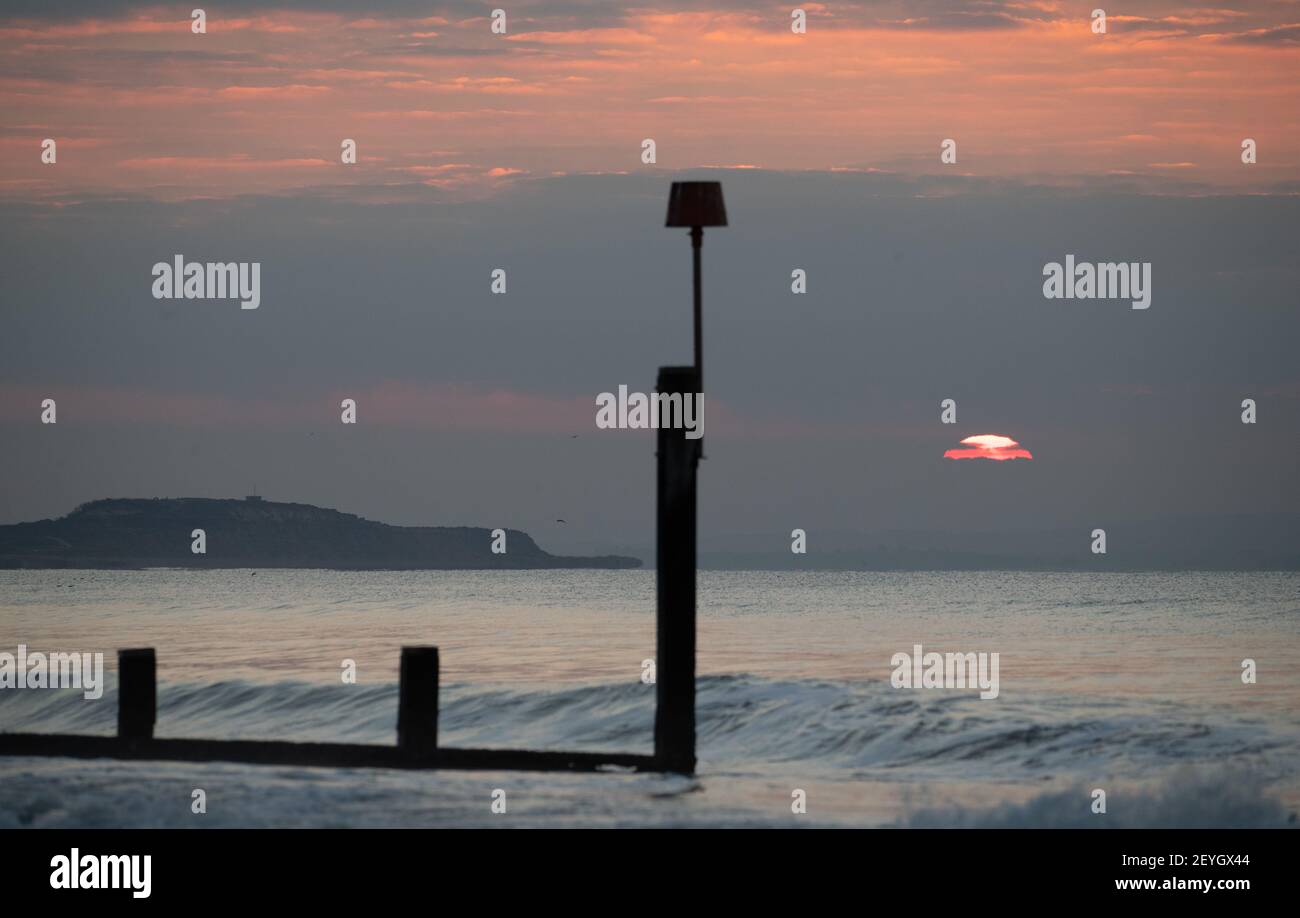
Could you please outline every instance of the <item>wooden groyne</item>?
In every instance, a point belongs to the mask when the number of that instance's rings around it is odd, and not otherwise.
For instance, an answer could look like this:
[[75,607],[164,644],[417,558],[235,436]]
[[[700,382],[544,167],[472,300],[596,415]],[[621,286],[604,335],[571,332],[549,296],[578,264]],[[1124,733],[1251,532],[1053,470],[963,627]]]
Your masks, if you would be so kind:
[[[153,648],[122,649],[118,657],[118,735],[0,733],[0,755],[198,762],[224,762],[283,766],[591,772],[620,771],[693,773],[695,768],[696,484],[700,441],[687,439],[682,428],[661,428],[657,434],[657,616],[656,705],[653,755],[539,750],[448,748],[438,746],[439,656],[436,646],[412,646],[401,648],[396,745],[164,738],[154,737],[157,706],[156,655]],[[663,393],[698,394],[698,373],[695,367],[661,367],[657,390]]]

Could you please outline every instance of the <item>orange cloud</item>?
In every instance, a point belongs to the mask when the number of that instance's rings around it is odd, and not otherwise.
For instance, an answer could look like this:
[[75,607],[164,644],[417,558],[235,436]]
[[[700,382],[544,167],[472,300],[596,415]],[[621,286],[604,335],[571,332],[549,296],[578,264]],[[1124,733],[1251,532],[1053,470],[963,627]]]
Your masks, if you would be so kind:
[[310,97],[316,94],[331,91],[328,86],[294,84],[279,86],[229,86],[218,91],[217,95],[225,98],[244,99],[273,98],[298,99]]
[[245,155],[238,154],[227,157],[195,157],[179,156],[125,159],[118,164],[123,167],[144,168],[179,166],[189,168],[214,169],[254,170],[286,168],[290,169],[329,166],[330,162],[317,158],[299,158],[275,160],[256,160]]
[[600,45],[653,43],[655,39],[651,36],[633,29],[619,28],[608,28],[604,29],[587,29],[561,32],[557,31],[543,31],[520,33],[508,36],[507,41],[528,42],[555,45]]
[[[0,16],[0,51],[11,64],[0,79],[7,120],[58,139],[100,137],[100,149],[68,149],[70,169],[50,170],[28,144],[0,143],[0,169],[11,195],[125,190],[148,194],[230,195],[311,184],[350,185],[365,166],[434,146],[465,151],[486,190],[501,162],[534,174],[616,172],[635,162],[640,138],[656,137],[660,166],[670,171],[726,162],[789,171],[848,171],[1016,177],[1069,187],[1081,176],[1130,176],[1154,186],[1269,192],[1300,179],[1300,123],[1287,114],[1300,108],[1300,27],[1280,4],[1242,12],[1170,4],[1157,18],[1113,16],[1109,35],[1092,35],[1086,17],[1054,0],[1005,0],[962,14],[959,4],[933,4],[934,13],[906,20],[908,5],[899,1],[866,7],[802,4],[812,14],[807,35],[791,34],[787,11],[677,2],[614,9],[592,29],[576,16],[540,11],[511,25],[537,30],[493,37],[481,17],[463,20],[273,9],[264,16],[209,20],[210,36],[195,36],[174,10],[144,6],[145,14],[52,21]],[[262,164],[317,157],[338,165],[337,142],[355,136],[361,151],[358,169],[219,167],[240,153]],[[936,142],[946,136],[960,141],[960,168],[940,166]],[[1260,162],[1245,169],[1236,151],[1246,136],[1259,140]],[[213,160],[196,173],[194,155]]]

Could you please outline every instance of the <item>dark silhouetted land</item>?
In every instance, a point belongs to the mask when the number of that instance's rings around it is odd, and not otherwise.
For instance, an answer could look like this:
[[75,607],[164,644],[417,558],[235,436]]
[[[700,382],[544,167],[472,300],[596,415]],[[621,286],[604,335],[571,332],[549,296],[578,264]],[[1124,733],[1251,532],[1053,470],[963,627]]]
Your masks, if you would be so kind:
[[[0,568],[80,568],[103,569],[159,567],[230,568],[318,568],[355,570],[625,568],[641,567],[641,560],[625,556],[569,557],[547,554],[523,531],[506,529],[506,553],[492,553],[492,529],[468,527],[400,527],[364,519],[355,515],[305,504],[244,499],[167,498],[163,499],[103,499],[84,504],[63,518],[0,526]],[[205,530],[206,554],[193,554],[191,532]]]

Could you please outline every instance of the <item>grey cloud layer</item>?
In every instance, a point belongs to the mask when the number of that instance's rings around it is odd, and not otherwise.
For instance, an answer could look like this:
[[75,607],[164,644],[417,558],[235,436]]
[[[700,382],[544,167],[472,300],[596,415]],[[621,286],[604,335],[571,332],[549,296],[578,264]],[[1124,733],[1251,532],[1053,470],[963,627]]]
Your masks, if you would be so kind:
[[[1170,512],[1300,510],[1294,472],[1300,426],[1296,226],[1300,199],[1293,196],[1180,197],[1099,191],[1082,194],[998,182],[738,171],[722,173],[732,225],[706,235],[706,342],[710,391],[737,423],[711,441],[709,513],[713,530],[973,525],[983,519],[1051,525],[1084,513],[1155,517]],[[256,404],[321,402],[320,423],[243,425],[103,424],[61,404],[58,431],[8,422],[1,514],[7,520],[62,513],[81,499],[120,494],[240,494],[253,479],[274,496],[301,498],[401,522],[582,519],[608,536],[606,551],[636,540],[648,524],[651,449],[647,439],[596,430],[439,432],[437,418],[368,429],[364,401],[357,436],[340,440],[327,397],[393,382],[574,400],[626,385],[648,389],[657,367],[689,359],[689,248],[683,232],[662,228],[668,175],[567,177],[523,182],[493,199],[460,203],[423,186],[406,189],[403,204],[369,203],[361,190],[175,204],[108,199],[54,208],[4,205],[0,390],[89,388],[212,397]],[[261,261],[262,308],[244,314],[232,302],[152,300],[150,265],[178,253],[197,260]],[[1041,266],[1070,252],[1085,261],[1151,261],[1155,296],[1146,313],[1116,302],[1043,300]],[[968,433],[1002,433],[1019,439],[1037,458],[1014,469],[977,472],[938,457]],[[1247,395],[1261,400],[1261,424],[1243,431],[1237,404]],[[938,425],[939,401],[958,399],[959,425]],[[509,294],[490,295],[489,272],[508,269]],[[808,294],[790,294],[790,270],[808,270]]]

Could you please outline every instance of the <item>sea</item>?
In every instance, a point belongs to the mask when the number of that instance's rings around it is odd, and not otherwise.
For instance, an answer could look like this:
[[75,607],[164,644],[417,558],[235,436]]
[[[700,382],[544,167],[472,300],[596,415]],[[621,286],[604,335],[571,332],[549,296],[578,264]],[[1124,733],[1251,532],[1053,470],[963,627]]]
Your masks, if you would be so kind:
[[[1300,807],[1300,573],[786,572],[699,572],[696,775],[416,771],[0,757],[0,827],[557,827],[707,826],[712,827],[1278,827],[1295,825]],[[656,651],[654,571],[459,571],[159,570],[0,571],[0,652],[103,652],[106,689],[93,701],[76,689],[0,688],[0,730],[110,735],[116,730],[116,650],[153,646],[159,668],[157,736],[394,743],[401,646],[436,644],[441,662],[439,743],[450,746],[652,752],[655,687],[645,680]],[[892,660],[919,644],[928,652],[999,654],[999,694],[983,699],[978,688],[894,687]]]

